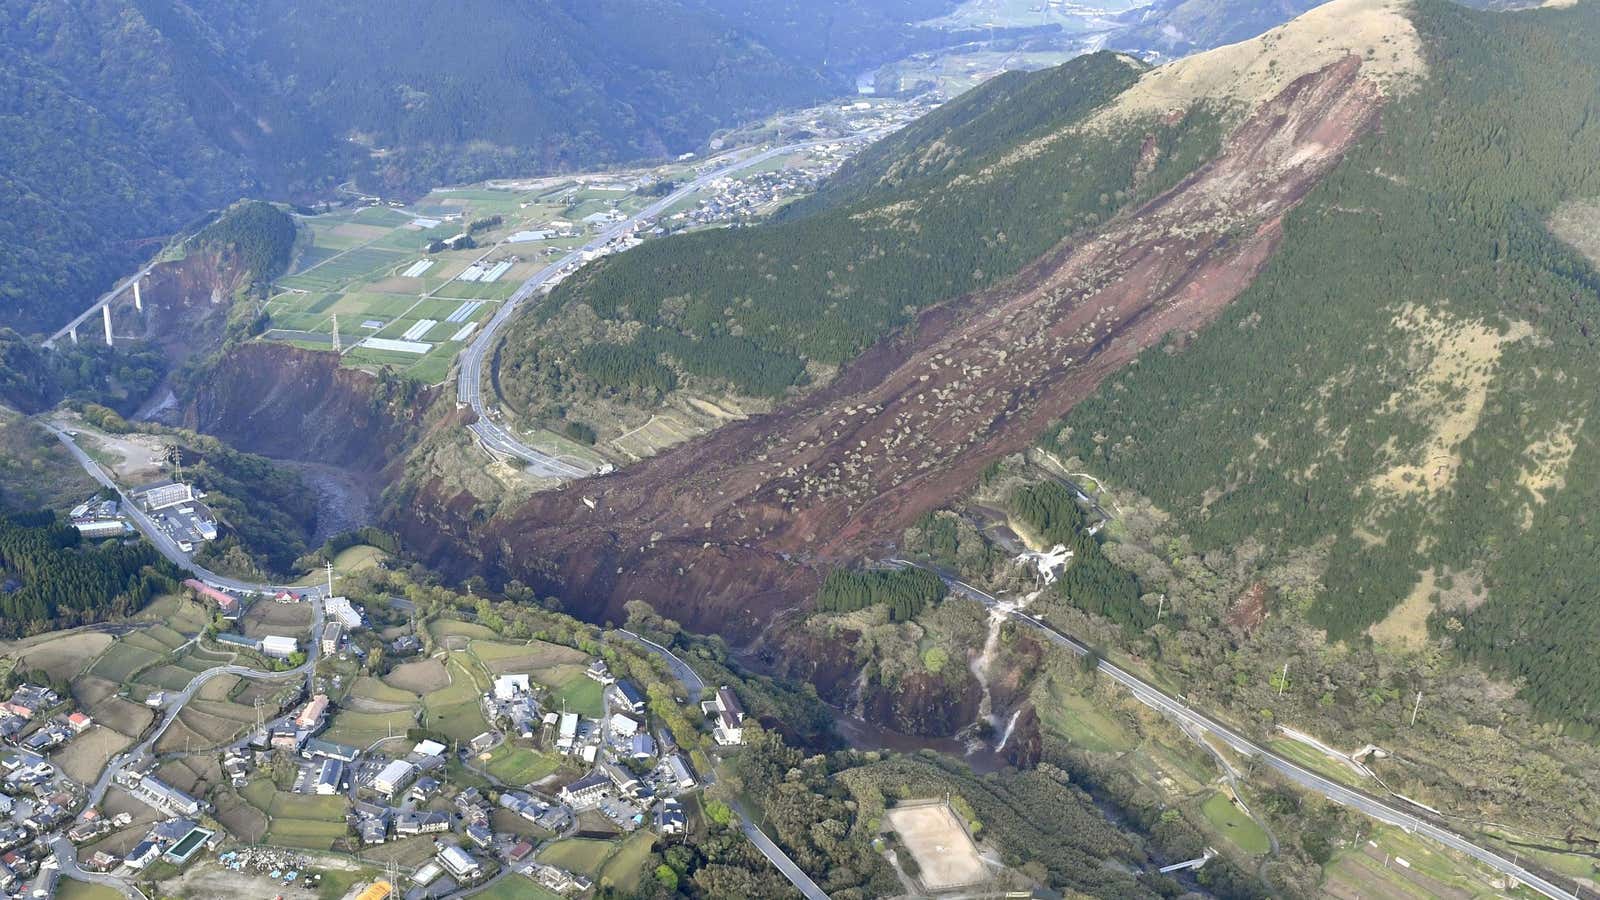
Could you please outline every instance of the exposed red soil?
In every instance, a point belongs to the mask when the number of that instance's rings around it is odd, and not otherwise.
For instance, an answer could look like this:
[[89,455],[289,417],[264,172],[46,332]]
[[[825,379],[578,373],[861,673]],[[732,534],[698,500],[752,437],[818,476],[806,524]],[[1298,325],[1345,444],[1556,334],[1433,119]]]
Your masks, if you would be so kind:
[[927,312],[907,335],[882,343],[850,366],[828,387],[784,410],[730,426],[618,473],[535,496],[505,519],[480,525],[446,514],[456,497],[427,497],[407,541],[445,564],[467,558],[471,567],[559,590],[568,609],[594,619],[621,619],[623,601],[640,598],[695,630],[748,639],[774,611],[808,601],[829,565],[882,551],[915,518],[971,486],[987,463],[1024,448],[1107,377],[1166,335],[1206,325],[1253,280],[1280,240],[1284,217],[1376,119],[1380,95],[1359,76],[1360,60],[1353,56],[1296,81],[1234,132],[1217,158],[1166,193],[1093,233],[1065,242],[1003,285]]
[[1266,619],[1268,611],[1268,586],[1263,582],[1258,581],[1249,586],[1232,604],[1226,617],[1227,624],[1247,635],[1253,633]]
[[234,346],[213,368],[207,381],[185,412],[185,426],[219,437],[234,447],[278,459],[326,463],[368,474],[377,473],[403,453],[420,431],[429,396],[424,391],[416,403],[398,409],[379,400],[378,380],[370,373],[341,366],[336,353],[301,349],[284,344],[255,342]]

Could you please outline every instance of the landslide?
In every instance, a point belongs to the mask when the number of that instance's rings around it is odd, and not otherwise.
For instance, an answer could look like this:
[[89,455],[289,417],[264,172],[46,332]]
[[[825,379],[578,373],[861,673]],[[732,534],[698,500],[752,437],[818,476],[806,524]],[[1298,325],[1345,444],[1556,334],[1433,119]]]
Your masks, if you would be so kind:
[[322,463],[372,475],[400,457],[420,434],[432,393],[405,378],[341,367],[337,353],[307,350],[276,343],[254,342],[232,346],[209,369],[205,383],[184,409],[184,426],[220,438],[233,447],[277,459]]
[[535,496],[505,519],[484,523],[441,514],[455,498],[433,497],[431,527],[408,532],[408,542],[445,565],[519,579],[561,593],[568,607],[592,618],[620,618],[624,600],[642,599],[691,628],[747,638],[775,611],[806,603],[829,565],[882,550],[904,526],[971,482],[989,462],[1024,447],[1114,371],[1170,333],[1204,326],[1252,280],[1281,238],[1283,218],[1376,120],[1383,93],[1352,52],[1292,80],[1240,121],[1217,156],[1175,186],[1097,229],[1069,237],[1013,278],[987,290],[925,312],[902,335],[875,345],[819,392],[783,410],[737,424],[618,473]]

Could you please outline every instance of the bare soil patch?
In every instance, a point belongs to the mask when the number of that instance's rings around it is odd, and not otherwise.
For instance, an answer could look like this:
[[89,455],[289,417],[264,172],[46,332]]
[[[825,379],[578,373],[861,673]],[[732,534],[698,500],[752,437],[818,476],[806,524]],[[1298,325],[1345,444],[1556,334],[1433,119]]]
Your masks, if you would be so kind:
[[444,689],[450,685],[451,679],[442,662],[436,659],[427,659],[402,664],[394,667],[382,680],[391,687],[407,691],[420,696]]
[[989,878],[989,872],[970,836],[948,804],[942,803],[896,807],[885,812],[885,819],[900,837],[920,867],[920,880],[929,891],[937,891],[979,883]]
[[29,668],[43,670],[55,678],[70,679],[81,671],[114,641],[110,635],[98,632],[79,632],[32,646],[18,655],[19,660],[26,663]]
[[135,740],[127,735],[103,726],[97,725],[52,754],[51,761],[70,777],[82,784],[93,783],[105,767],[110,758],[133,744]]

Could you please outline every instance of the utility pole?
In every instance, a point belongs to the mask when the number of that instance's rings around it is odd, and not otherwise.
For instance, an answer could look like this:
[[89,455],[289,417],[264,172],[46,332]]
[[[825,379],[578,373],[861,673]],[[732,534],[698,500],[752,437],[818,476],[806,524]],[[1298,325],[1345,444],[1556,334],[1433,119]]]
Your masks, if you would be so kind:
[[341,343],[338,325],[337,314],[332,315],[332,347],[335,353],[341,352]]
[[1281,697],[1286,686],[1288,662],[1286,661],[1284,664],[1280,677],[1280,682],[1278,688],[1278,696]]
[[1164,609],[1165,598],[1165,594],[1164,592],[1159,595],[1158,606],[1158,613],[1156,621],[1158,622],[1161,620]]
[[1410,723],[1411,727],[1414,727],[1416,722],[1422,698],[1422,693],[1419,689],[1417,693],[1413,711]]
[[327,575],[327,596],[333,596],[333,566],[332,561],[325,563],[325,567]]

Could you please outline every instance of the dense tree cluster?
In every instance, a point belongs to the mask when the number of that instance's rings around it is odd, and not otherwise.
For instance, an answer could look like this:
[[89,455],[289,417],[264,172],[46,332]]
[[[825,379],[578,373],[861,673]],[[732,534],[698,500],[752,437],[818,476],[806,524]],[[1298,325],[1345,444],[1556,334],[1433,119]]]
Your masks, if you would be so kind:
[[99,621],[111,616],[131,614],[159,593],[175,590],[179,573],[147,543],[110,541],[97,545],[85,545],[76,529],[47,511],[0,518],[0,579],[6,580],[6,589],[0,592],[0,635],[11,638]]
[[[1600,657],[1592,651],[1600,610],[1591,600],[1600,570],[1593,525],[1600,498],[1600,416],[1593,358],[1600,340],[1600,274],[1545,226],[1560,202],[1600,195],[1600,11],[1591,6],[1508,15],[1480,13],[1438,0],[1421,0],[1411,13],[1428,47],[1428,80],[1384,109],[1382,130],[1356,147],[1288,219],[1282,245],[1253,285],[1207,331],[1146,354],[1074,411],[1047,445],[1152,498],[1203,551],[1260,541],[1278,560],[1314,549],[1327,563],[1309,616],[1335,639],[1356,639],[1415,590],[1437,608],[1430,625],[1435,636],[1503,675],[1523,679],[1525,696],[1547,715],[1600,728]],[[1558,463],[1559,477],[1542,484],[1531,477],[1551,441],[1572,448]],[[1448,373],[1435,399],[1418,387],[1429,371]],[[1469,432],[1441,448],[1438,437],[1456,420]]]
[[272,204],[259,201],[247,201],[235,205],[196,235],[194,241],[203,246],[223,247],[228,249],[242,272],[248,272],[257,288],[263,288],[287,269],[294,249],[297,231],[293,217]]
[[1144,602],[1137,578],[1107,558],[1098,540],[1084,529],[1084,514],[1066,487],[1052,481],[1016,487],[1010,497],[1011,512],[1047,545],[1061,545],[1071,551],[1072,557],[1065,570],[1055,582],[1055,589],[1080,610],[1109,619],[1129,631],[1141,631],[1154,623],[1157,611]]
[[677,384],[676,375],[671,369],[658,362],[654,353],[636,344],[623,345],[606,343],[584,345],[575,355],[573,361],[574,368],[605,387],[622,390],[640,389],[662,394],[671,391]]
[[[507,336],[504,354],[514,368],[549,337],[539,327],[567,304],[586,304],[603,320],[645,325],[641,340],[672,357],[686,372],[725,381],[746,394],[777,397],[804,377],[805,363],[842,364],[926,307],[993,284],[1019,270],[1058,242],[1175,183],[1216,151],[1220,132],[1216,116],[1201,108],[1180,119],[1043,145],[1038,153],[1006,155],[1019,144],[1077,123],[1139,77],[1136,68],[1111,54],[1093,54],[1043,72],[1005,77],[1000,85],[958,98],[936,113],[934,125],[914,125],[841,174],[816,199],[764,226],[677,235],[589,265],[551,293],[538,316],[520,321]],[[517,378],[538,378],[534,372],[518,371]]]
[[830,612],[848,612],[879,604],[887,604],[891,621],[909,621],[928,606],[942,600],[948,591],[940,577],[922,569],[860,571],[847,569],[836,569],[829,573],[818,592],[817,605],[819,610]]

